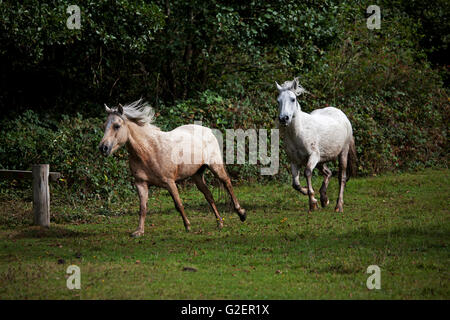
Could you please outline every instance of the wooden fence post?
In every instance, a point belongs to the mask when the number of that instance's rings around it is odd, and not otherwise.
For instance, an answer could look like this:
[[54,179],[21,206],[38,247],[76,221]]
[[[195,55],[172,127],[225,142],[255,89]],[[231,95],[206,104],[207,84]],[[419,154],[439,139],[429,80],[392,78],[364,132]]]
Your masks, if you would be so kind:
[[50,227],[50,204],[49,181],[49,164],[41,164],[32,166],[33,186],[33,202],[34,224],[45,227]]

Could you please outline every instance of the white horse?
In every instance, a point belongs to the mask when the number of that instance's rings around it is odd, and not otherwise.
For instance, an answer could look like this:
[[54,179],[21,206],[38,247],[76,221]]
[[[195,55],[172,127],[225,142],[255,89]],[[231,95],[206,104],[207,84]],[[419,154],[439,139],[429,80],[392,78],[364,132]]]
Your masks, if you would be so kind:
[[[343,195],[346,182],[348,178],[356,173],[356,152],[351,123],[342,111],[333,107],[329,107],[315,110],[309,114],[302,111],[296,97],[308,91],[298,84],[298,77],[291,81],[285,81],[282,86],[276,83],[279,94],[277,99],[279,106],[279,120],[281,132],[285,143],[285,149],[290,161],[294,188],[303,194],[309,196],[309,212],[318,208],[311,182],[312,172],[317,165],[325,177],[320,190],[320,198],[322,207],[328,206],[329,202],[326,192],[331,173],[325,163],[339,158],[339,175],[340,187],[335,212],[343,212]],[[299,167],[306,165],[304,173],[307,183],[307,187],[301,187],[299,180]]]

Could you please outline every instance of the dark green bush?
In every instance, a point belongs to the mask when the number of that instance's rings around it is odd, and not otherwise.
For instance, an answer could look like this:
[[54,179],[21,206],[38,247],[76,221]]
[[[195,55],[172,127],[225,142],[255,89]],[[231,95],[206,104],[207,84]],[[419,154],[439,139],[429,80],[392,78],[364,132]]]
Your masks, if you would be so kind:
[[[368,1],[247,1],[213,1],[183,0],[146,2],[139,0],[98,1],[84,0],[78,3],[82,10],[82,29],[69,31],[65,26],[67,1],[0,1],[0,83],[0,106],[6,106],[0,138],[0,167],[12,169],[29,169],[34,162],[51,163],[51,170],[63,172],[64,178],[57,187],[76,197],[98,197],[108,200],[133,191],[124,149],[106,160],[97,153],[97,146],[102,136],[101,123],[105,117],[100,106],[104,103],[127,103],[142,96],[156,108],[158,125],[164,130],[201,120],[204,125],[222,130],[234,128],[272,129],[277,115],[275,80],[281,82],[299,75],[303,86],[313,94],[301,98],[302,109],[307,112],[329,105],[342,109],[352,122],[357,146],[359,174],[373,174],[385,171],[414,169],[426,166],[448,166],[448,129],[449,125],[448,68],[441,63],[449,39],[443,31],[448,22],[443,21],[450,6],[439,0],[436,10],[431,10],[430,4],[399,0],[393,2],[381,1],[382,25],[381,30],[368,30],[366,24]],[[234,179],[243,181],[277,179],[287,180],[289,164],[282,151],[279,175],[261,178],[258,166],[229,165],[228,170]]]
[[62,172],[62,177],[56,186],[65,189],[73,198],[82,199],[93,197],[99,197],[109,200],[114,197],[127,194],[133,190],[129,173],[125,149],[120,150],[112,157],[104,158],[98,151],[98,145],[103,135],[101,119],[85,119],[80,115],[73,117],[64,116],[60,122],[40,120],[37,114],[31,111],[27,111],[21,116],[11,121],[3,120],[1,124],[6,129],[5,134],[0,136],[0,164],[2,168],[10,169],[31,170],[32,164],[41,163],[49,163],[51,171]]

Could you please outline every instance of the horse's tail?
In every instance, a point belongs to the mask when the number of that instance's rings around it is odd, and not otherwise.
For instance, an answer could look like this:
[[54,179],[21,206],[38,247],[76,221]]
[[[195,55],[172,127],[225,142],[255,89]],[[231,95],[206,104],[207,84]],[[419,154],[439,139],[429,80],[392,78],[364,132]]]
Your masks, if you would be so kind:
[[354,138],[352,135],[351,140],[349,147],[348,157],[347,166],[347,180],[351,177],[352,177],[356,176],[357,172],[357,157],[355,143]]

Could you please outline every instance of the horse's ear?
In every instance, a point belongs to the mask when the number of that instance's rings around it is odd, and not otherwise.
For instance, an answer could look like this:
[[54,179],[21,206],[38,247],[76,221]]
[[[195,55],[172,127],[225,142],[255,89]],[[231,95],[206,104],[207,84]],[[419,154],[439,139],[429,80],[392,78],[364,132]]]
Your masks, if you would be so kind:
[[300,78],[296,77],[295,77],[293,81],[292,80],[291,90],[295,92],[296,92],[297,89],[299,85],[298,80]]
[[277,89],[280,91],[282,91],[283,88],[275,81]]
[[118,113],[121,115],[123,115],[123,109],[122,105],[119,104],[118,109]]
[[113,111],[105,104],[104,103],[105,109],[105,110],[107,113],[111,113]]
[[291,90],[298,96],[305,93],[310,93],[300,85],[299,81],[299,77],[295,77],[293,81],[292,82],[291,86]]

